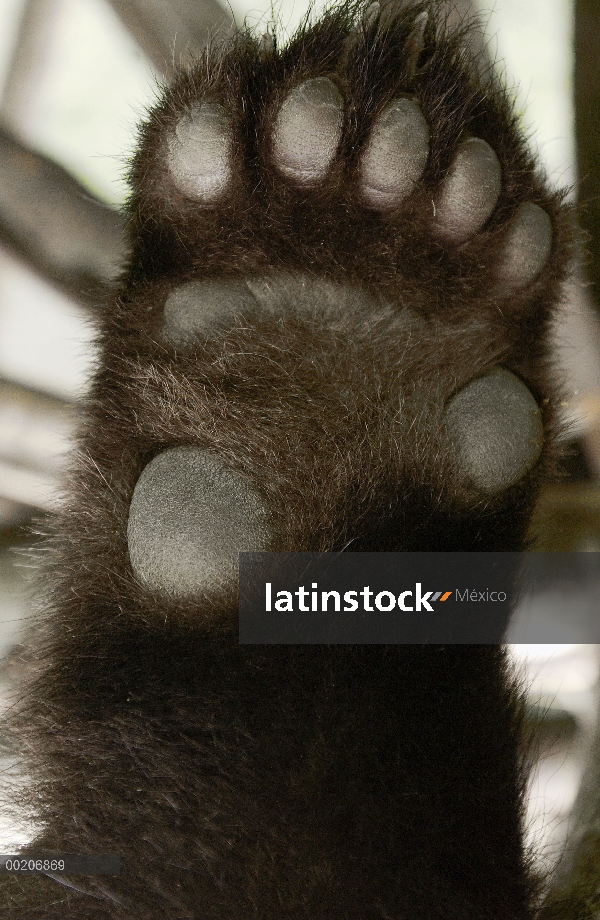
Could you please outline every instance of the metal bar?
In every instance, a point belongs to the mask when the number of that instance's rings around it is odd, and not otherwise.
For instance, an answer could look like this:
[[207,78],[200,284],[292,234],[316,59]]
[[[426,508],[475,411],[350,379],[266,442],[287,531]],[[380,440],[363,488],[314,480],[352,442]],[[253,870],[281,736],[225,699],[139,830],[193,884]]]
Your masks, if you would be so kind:
[[53,507],[66,457],[71,446],[77,422],[77,408],[67,402],[0,379],[0,501],[6,501],[44,510],[49,510]]

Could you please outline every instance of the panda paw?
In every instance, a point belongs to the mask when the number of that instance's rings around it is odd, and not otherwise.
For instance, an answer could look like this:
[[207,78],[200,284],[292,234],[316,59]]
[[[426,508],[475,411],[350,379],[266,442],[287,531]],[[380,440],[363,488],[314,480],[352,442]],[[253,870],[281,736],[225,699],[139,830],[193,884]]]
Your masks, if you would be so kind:
[[49,604],[30,657],[34,683],[17,715],[20,745],[35,781],[21,795],[43,826],[32,853],[121,853],[124,869],[119,876],[6,878],[6,917],[175,917],[251,918],[532,917],[534,897],[519,828],[523,782],[517,765],[518,701],[507,677],[503,651],[492,646],[245,646],[235,642],[238,551],[517,550],[523,545],[536,489],[553,467],[554,421],[547,357],[548,331],[569,254],[568,214],[537,172],[503,90],[467,57],[464,34],[448,34],[438,3],[374,4],[363,13],[352,1],[333,8],[282,48],[242,32],[178,78],[149,117],[133,167],[129,222],[133,257],[102,320],[99,359],[64,512],[55,524]]
[[336,8],[281,50],[244,33],[178,79],[151,116],[132,173],[131,223],[134,256],[121,296],[109,315],[111,343],[98,400],[106,404],[106,380],[110,377],[111,403],[119,406],[109,441],[99,450],[127,481],[126,499],[107,529],[121,533],[138,588],[183,602],[231,595],[239,550],[512,549],[520,546],[534,488],[552,457],[552,421],[546,372],[546,331],[566,259],[566,219],[559,199],[539,179],[504,93],[467,60],[460,44],[419,3],[389,14],[373,3],[361,18],[347,5]]

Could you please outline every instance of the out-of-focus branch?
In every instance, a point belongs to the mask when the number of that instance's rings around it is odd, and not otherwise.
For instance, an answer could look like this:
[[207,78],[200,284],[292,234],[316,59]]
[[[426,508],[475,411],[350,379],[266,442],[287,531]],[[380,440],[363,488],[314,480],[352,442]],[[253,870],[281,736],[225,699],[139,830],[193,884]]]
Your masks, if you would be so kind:
[[586,275],[593,285],[593,295],[597,306],[600,296],[600,136],[598,128],[600,121],[600,60],[598,53],[600,38],[600,12],[597,0],[576,0],[575,7],[575,117],[580,184],[579,189],[579,220],[588,237],[586,243],[589,257],[586,261]]
[[210,35],[228,30],[232,23],[231,13],[216,0],[144,0],[110,0],[111,4],[135,39],[161,73],[168,76],[191,56],[197,56],[204,48]]
[[52,509],[65,458],[70,447],[76,424],[77,414],[73,405],[61,400],[0,379],[0,500],[44,510]]
[[[584,272],[591,285],[588,295],[588,303],[595,313],[596,323],[595,347],[596,377],[594,386],[584,391],[585,401],[584,411],[587,417],[587,427],[584,440],[588,462],[596,479],[600,478],[600,326],[598,322],[598,307],[600,300],[600,137],[598,129],[600,118],[600,61],[598,57],[598,44],[600,40],[600,20],[597,0],[575,0],[575,121],[579,180],[578,197],[579,210],[578,219],[587,237],[585,241]],[[581,364],[582,358],[578,356],[577,364]]]
[[122,217],[118,212],[98,201],[65,170],[49,159],[34,152],[18,141],[6,129],[0,128],[0,239],[11,247],[37,272],[80,302],[92,301],[100,285],[115,278],[125,257],[125,240]]

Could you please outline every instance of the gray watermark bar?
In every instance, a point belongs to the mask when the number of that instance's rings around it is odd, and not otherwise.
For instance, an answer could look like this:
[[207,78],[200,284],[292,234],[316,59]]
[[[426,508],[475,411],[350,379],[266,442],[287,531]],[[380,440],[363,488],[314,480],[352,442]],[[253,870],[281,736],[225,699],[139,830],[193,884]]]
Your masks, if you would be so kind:
[[19,875],[38,874],[72,874],[93,875],[120,874],[120,857],[116,855],[87,855],[65,854],[44,855],[30,854],[1,854],[0,859],[0,873]]
[[600,553],[244,553],[240,554],[240,597],[239,642],[245,644],[489,644],[505,641],[535,643],[600,642]]

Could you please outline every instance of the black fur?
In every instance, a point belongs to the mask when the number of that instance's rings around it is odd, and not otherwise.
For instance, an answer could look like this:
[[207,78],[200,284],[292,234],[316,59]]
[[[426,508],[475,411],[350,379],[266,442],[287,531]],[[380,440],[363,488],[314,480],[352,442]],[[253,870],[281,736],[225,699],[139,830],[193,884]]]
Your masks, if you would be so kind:
[[[446,33],[443,5],[422,3],[394,6],[363,29],[354,4],[336,6],[279,51],[242,32],[179,77],[147,121],[132,170],[131,262],[101,321],[99,362],[65,502],[47,550],[48,591],[13,729],[24,754],[30,781],[20,803],[44,825],[31,853],[121,853],[121,876],[2,878],[3,918],[179,918],[289,920],[524,920],[536,914],[537,881],[529,870],[521,833],[522,770],[518,749],[521,704],[501,649],[493,647],[244,647],[237,645],[235,587],[193,602],[155,596],[133,579],[127,549],[128,506],[137,480],[150,458],[174,445],[200,444],[247,478],[270,511],[274,550],[511,550],[523,546],[536,491],[555,466],[553,395],[548,368],[548,334],[569,252],[568,214],[536,170],[501,87],[468,57],[464,35]],[[547,440],[534,469],[502,494],[485,498],[463,482],[443,427],[444,405],[469,381],[500,364],[523,379],[541,406]],[[343,139],[333,170],[323,187],[300,190],[285,182],[272,165],[271,132],[277,110],[288,90],[306,78],[328,74],[347,100]],[[399,93],[416,98],[432,130],[429,163],[415,192],[399,210],[384,215],[357,202],[357,163],[373,119]],[[191,103],[208,98],[233,112],[236,133],[234,189],[218,207],[202,208],[176,191],[165,167],[165,139]],[[174,349],[161,337],[162,310],[168,291],[185,280],[272,277],[280,286],[281,314],[245,316],[186,347]],[[432,201],[462,139],[472,134],[489,142],[502,164],[502,193],[485,229],[461,247],[440,243],[431,232]],[[493,283],[509,222],[522,202],[536,202],[551,216],[552,254],[540,275],[523,290],[502,298]],[[371,299],[372,310],[305,314],[295,308],[295,277],[359,288]],[[430,10],[422,52],[412,54],[415,17]]]

